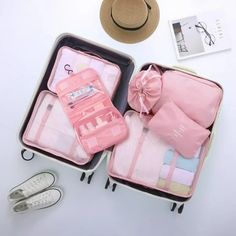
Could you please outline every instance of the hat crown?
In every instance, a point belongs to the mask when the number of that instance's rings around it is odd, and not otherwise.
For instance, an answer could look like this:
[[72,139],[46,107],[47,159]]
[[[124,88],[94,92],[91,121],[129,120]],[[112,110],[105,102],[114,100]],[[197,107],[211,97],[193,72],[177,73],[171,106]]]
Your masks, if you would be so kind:
[[139,27],[143,25],[147,19],[148,15],[148,8],[146,2],[143,0],[115,0],[112,5],[112,16],[115,22],[119,25],[126,28],[135,28]]

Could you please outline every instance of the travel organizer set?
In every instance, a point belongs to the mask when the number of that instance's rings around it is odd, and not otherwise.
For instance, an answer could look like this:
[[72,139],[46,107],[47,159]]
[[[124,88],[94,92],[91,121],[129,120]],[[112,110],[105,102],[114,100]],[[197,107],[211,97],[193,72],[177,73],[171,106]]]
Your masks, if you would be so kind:
[[133,110],[126,111],[125,118],[129,131],[129,138],[120,144],[116,145],[111,155],[108,165],[109,176],[118,178],[165,192],[178,197],[182,200],[191,197],[195,187],[204,160],[208,151],[212,125],[216,117],[223,95],[221,87],[213,82],[196,76],[171,69],[167,69],[151,63],[146,69],[142,69],[130,82],[128,94],[128,103]]
[[108,175],[110,181],[174,201],[184,201],[190,198],[195,188],[204,161],[208,152],[214,125],[223,95],[222,87],[214,82],[193,74],[153,63],[144,65],[139,72],[131,77],[134,67],[133,59],[128,56],[103,47],[71,35],[63,35],[57,41],[49,61],[44,75],[36,92],[21,129],[20,140],[24,149],[74,167],[83,172],[94,171],[104,157],[108,155]]
[[[113,94],[119,82],[121,72],[118,66],[94,56],[70,49],[67,47],[62,47],[59,52],[47,85],[50,91],[41,91],[39,95],[32,115],[23,137],[23,141],[27,144],[47,151],[81,165],[85,164],[91,160],[93,154],[110,146],[100,147],[84,146],[80,144],[85,143],[83,137],[89,136],[89,130],[92,131],[96,128],[94,121],[100,121],[98,125],[103,126],[104,121],[109,125],[107,114],[109,109],[111,116],[110,121],[120,115],[113,106],[110,98]],[[96,109],[100,114],[91,118],[87,115],[82,115],[88,113],[93,114]],[[89,121],[76,128],[77,122],[87,122],[81,117],[83,116]],[[75,76],[69,76],[72,72]],[[86,98],[90,97],[94,100],[88,99]],[[85,107],[82,112],[81,107]],[[81,140],[77,139],[81,135]],[[90,143],[93,141],[90,138]],[[83,68],[90,68],[86,70]]]

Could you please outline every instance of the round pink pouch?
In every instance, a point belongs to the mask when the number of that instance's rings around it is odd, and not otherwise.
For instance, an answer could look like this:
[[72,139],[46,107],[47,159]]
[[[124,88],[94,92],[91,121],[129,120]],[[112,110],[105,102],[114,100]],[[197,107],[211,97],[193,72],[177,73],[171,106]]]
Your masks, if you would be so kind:
[[138,72],[130,82],[128,92],[128,102],[131,108],[141,113],[145,111],[148,115],[149,112],[159,99],[161,95],[162,86],[161,73],[159,70],[154,70],[152,69],[152,65],[150,65],[148,69],[149,70],[145,70]]

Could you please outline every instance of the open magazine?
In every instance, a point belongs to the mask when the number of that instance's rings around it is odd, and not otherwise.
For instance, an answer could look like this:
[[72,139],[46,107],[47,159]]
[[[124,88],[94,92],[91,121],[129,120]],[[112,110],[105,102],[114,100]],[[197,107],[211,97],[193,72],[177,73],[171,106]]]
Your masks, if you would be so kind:
[[172,20],[169,22],[173,40],[175,47],[178,60],[185,59],[192,57],[206,54],[225,50],[230,49],[230,42],[228,33],[226,27],[224,16],[223,12],[217,11],[210,11],[212,12],[207,12],[175,20]]

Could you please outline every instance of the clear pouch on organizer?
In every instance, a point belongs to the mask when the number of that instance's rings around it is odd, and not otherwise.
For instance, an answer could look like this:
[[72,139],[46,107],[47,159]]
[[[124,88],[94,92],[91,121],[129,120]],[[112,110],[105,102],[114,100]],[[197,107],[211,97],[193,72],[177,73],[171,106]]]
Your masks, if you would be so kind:
[[118,110],[113,105],[105,88],[96,71],[90,68],[82,71],[66,79],[59,82],[56,87],[56,91],[63,106],[64,110],[73,126],[77,136],[87,153],[93,154],[119,143],[125,139],[129,133],[124,119]]
[[50,91],[55,92],[57,83],[62,80],[67,78],[71,75],[75,74],[87,68],[91,68],[96,70],[102,81],[110,97],[112,97],[118,85],[120,80],[121,72],[120,68],[115,64],[103,59],[85,52],[79,51],[66,46],[62,46],[58,51],[56,61],[53,68],[48,81],[48,87]]
[[80,165],[84,165],[91,160],[92,156],[87,154],[77,139],[75,133],[71,124],[63,110],[61,105],[57,96],[48,91],[42,91],[39,95],[35,104],[33,112],[23,135],[23,142],[28,145],[38,148],[45,151],[73,162]]

